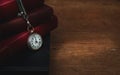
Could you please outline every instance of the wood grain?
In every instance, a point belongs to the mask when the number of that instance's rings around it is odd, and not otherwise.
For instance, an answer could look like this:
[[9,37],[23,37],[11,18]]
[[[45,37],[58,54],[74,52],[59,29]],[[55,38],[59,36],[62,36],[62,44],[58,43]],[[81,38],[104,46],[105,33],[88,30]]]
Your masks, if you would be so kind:
[[47,4],[53,7],[55,11],[55,13],[58,17],[59,21],[59,25],[57,29],[52,32],[51,43],[51,55],[50,61],[51,59],[50,66],[50,75],[120,75],[120,1],[118,0],[46,0],[46,4]]

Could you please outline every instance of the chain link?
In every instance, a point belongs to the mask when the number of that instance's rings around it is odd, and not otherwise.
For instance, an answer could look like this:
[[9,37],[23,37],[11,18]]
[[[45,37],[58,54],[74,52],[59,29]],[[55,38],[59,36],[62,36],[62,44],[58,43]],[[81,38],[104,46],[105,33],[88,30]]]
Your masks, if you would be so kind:
[[28,18],[29,17],[25,18],[26,23],[28,24],[27,29],[30,33],[33,33],[34,32],[34,28],[30,22]]
[[18,12],[18,16],[19,16],[23,17],[27,24],[28,24],[27,29],[30,33],[33,33],[34,32],[34,28],[30,22],[29,20],[29,16],[24,14],[24,12],[20,12],[19,14]]

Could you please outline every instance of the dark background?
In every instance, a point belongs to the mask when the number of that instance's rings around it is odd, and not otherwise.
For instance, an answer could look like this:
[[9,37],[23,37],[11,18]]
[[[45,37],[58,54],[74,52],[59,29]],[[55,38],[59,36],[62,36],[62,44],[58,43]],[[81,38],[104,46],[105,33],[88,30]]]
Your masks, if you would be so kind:
[[58,16],[59,20],[59,25],[57,29],[52,32],[51,41],[51,45],[50,64],[50,75],[120,75],[120,0],[46,0],[46,4],[47,4],[53,7],[56,15]]

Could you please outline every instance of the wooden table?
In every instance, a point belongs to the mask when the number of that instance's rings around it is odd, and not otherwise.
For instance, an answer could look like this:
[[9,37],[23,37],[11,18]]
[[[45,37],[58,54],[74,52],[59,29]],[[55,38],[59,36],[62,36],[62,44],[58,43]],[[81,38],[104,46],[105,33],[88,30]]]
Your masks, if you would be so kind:
[[51,46],[50,71],[50,75],[120,75],[120,1],[116,0],[94,0],[88,1],[90,0],[46,0],[46,3],[54,8],[55,12],[59,19],[59,24],[58,28],[54,31],[52,32],[51,41],[52,42]]

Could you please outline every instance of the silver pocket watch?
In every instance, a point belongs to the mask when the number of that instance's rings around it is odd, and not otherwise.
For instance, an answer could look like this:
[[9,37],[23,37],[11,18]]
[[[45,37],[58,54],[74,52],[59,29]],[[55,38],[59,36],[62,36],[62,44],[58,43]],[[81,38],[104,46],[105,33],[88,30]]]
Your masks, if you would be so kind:
[[31,33],[28,38],[27,44],[28,42],[28,47],[32,49],[33,50],[37,50],[42,47],[43,42],[42,39],[41,35],[40,35],[37,33]]

